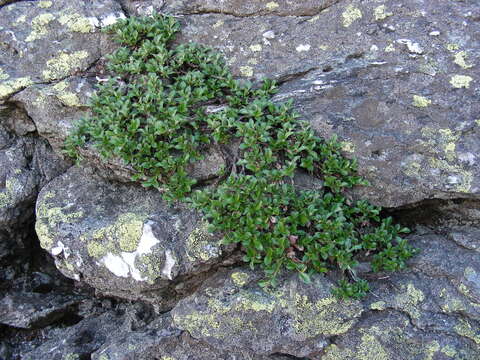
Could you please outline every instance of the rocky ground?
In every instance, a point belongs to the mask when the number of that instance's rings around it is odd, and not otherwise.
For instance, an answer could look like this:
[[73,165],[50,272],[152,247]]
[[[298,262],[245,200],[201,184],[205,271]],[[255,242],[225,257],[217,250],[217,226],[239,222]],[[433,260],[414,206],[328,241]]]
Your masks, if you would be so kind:
[[[304,1],[188,0],[11,1],[0,1],[0,359],[76,360],[297,359],[346,360],[480,359],[480,71],[480,6],[476,0],[427,1],[417,0],[310,0]],[[403,272],[373,274],[366,268],[357,269],[372,285],[372,290],[363,301],[338,301],[329,294],[334,278],[318,276],[308,286],[290,274],[283,274],[280,287],[266,292],[256,285],[261,273],[244,267],[237,249],[220,245],[220,238],[210,235],[199,215],[182,206],[168,207],[155,191],[145,190],[129,181],[130,169],[117,161],[103,163],[93,149],[85,150],[86,162],[79,168],[62,157],[61,146],[74,121],[88,113],[87,104],[98,78],[102,78],[104,57],[115,48],[101,28],[125,16],[150,14],[154,10],[176,15],[184,27],[177,41],[194,41],[213,46],[224,54],[236,76],[255,81],[267,76],[281,83],[277,101],[293,98],[296,108],[321,136],[339,135],[346,155],[358,158],[360,173],[373,184],[356,190],[353,196],[366,198],[414,230],[408,238],[421,252],[409,262],[409,268]],[[221,162],[220,154],[211,154],[196,173],[213,175]]]

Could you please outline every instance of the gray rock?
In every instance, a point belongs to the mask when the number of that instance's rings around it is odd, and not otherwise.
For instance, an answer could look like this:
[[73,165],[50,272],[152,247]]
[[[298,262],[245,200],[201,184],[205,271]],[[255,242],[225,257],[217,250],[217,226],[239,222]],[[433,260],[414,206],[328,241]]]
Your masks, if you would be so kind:
[[224,250],[220,244],[220,238],[209,234],[205,223],[193,211],[183,207],[169,207],[161,199],[160,193],[155,190],[144,190],[136,186],[110,183],[83,172],[78,168],[71,168],[68,172],[49,183],[40,193],[36,211],[37,215],[36,229],[42,247],[55,257],[57,267],[68,277],[84,281],[107,294],[133,299],[142,299],[163,303],[175,302],[175,288],[179,291],[187,291],[193,275],[198,274],[194,281],[200,281],[204,273],[222,260]]
[[260,274],[242,268],[220,272],[203,284],[199,290],[189,297],[180,301],[172,311],[173,324],[217,348],[226,350],[245,349],[261,354],[281,353],[312,359],[376,359],[397,359],[412,360],[422,356],[448,356],[459,359],[479,359],[480,348],[478,329],[480,318],[479,306],[480,260],[477,254],[441,236],[430,234],[411,236],[411,243],[422,251],[419,255],[411,260],[409,271],[391,274],[364,274],[371,283],[371,294],[361,301],[339,301],[330,294],[331,280],[320,276],[315,277],[311,285],[304,284],[293,275],[283,277],[278,288],[271,290],[261,290],[256,283]]
[[85,319],[75,325],[65,329],[57,329],[49,333],[49,337],[39,346],[33,350],[25,351],[20,358],[23,360],[41,360],[45,359],[58,360],[77,360],[87,358],[95,351],[100,348],[107,339],[119,333],[125,320],[123,316],[112,311],[93,317]]
[[56,294],[48,294],[28,293],[27,292],[8,294],[0,300],[0,323],[14,327],[28,329],[41,328],[51,324],[73,311],[73,307],[79,303],[80,298],[71,296],[64,296]]
[[[174,1],[164,5],[163,10],[185,15],[181,41],[194,41],[207,44],[222,51],[237,75],[257,80],[265,76],[277,79],[284,83],[277,97],[278,102],[293,98],[298,109],[320,135],[327,137],[338,134],[344,143],[345,154],[358,158],[360,173],[370,180],[372,186],[357,190],[357,196],[367,197],[378,205],[396,207],[434,198],[479,198],[478,134],[480,130],[477,119],[480,110],[477,66],[480,43],[474,35],[480,30],[476,15],[479,11],[473,1],[441,3],[441,5],[413,0],[374,2],[336,1],[301,2],[277,1],[258,3],[231,0],[226,2],[208,1]],[[438,36],[429,35],[434,31],[439,32]]]

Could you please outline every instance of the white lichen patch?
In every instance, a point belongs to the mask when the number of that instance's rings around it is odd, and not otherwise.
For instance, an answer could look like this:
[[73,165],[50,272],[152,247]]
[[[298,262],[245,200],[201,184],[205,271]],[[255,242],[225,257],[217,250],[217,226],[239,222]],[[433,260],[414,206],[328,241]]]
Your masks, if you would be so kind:
[[395,50],[394,44],[392,43],[391,43],[385,47],[384,51],[387,52],[394,52]]
[[26,42],[30,42],[35,40],[40,39],[46,36],[48,32],[47,25],[56,18],[53,15],[49,13],[45,13],[39,15],[32,19],[31,26],[32,26],[32,30],[25,40]]
[[457,53],[454,55],[454,63],[464,69],[468,69],[473,67],[473,65],[467,63],[466,58],[467,58],[467,54],[466,51],[462,51]]
[[469,88],[470,86],[470,82],[473,80],[472,77],[464,75],[455,75],[451,77],[450,84],[455,88]]
[[12,79],[0,82],[0,100],[9,96],[28,86],[33,84],[33,81],[28,77],[24,77],[20,78]]
[[417,95],[413,95],[413,106],[422,108],[427,107],[431,104],[431,100],[425,97]]
[[42,73],[45,80],[47,81],[68,76],[72,70],[80,67],[83,59],[87,59],[88,55],[87,51],[83,50],[70,53],[60,52],[57,56],[52,59],[48,60],[46,64],[46,68]]
[[105,27],[116,23],[118,20],[126,18],[124,14],[122,13],[112,13],[100,18],[100,25],[101,27]]
[[423,54],[424,51],[420,44],[409,39],[398,39],[397,42],[398,43],[406,45],[407,48],[410,53],[415,54],[419,54],[419,55]]
[[266,4],[266,8],[271,11],[279,7],[279,4],[276,2],[272,1]]
[[63,14],[58,20],[61,24],[67,27],[71,32],[88,33],[94,31],[95,28],[90,19],[81,15],[77,13],[71,14]]
[[301,44],[297,46],[296,49],[297,52],[306,52],[310,50],[311,49],[311,45],[307,44]]
[[26,22],[26,15],[22,15],[18,17],[15,21],[13,25],[16,26],[17,26]]
[[374,9],[374,16],[377,21],[383,20],[393,15],[393,13],[386,10],[386,6],[384,5],[380,5]]
[[239,70],[242,75],[243,76],[248,77],[252,77],[253,75],[253,68],[249,66],[241,66]]
[[362,18],[362,12],[357,8],[352,5],[349,5],[342,14],[343,24],[344,27],[348,27],[354,22]]
[[173,280],[172,272],[174,267],[176,263],[176,261],[172,254],[171,250],[166,250],[165,255],[165,261],[164,266],[161,273],[163,275],[170,280]]
[[122,252],[118,255],[111,253],[109,253],[103,257],[100,261],[106,268],[116,276],[125,278],[130,277],[138,281],[148,281],[147,277],[143,276],[136,266],[135,262],[139,256],[149,254],[152,252],[152,248],[160,242],[153,233],[152,222],[146,222],[143,227],[142,235],[135,251],[129,252]]

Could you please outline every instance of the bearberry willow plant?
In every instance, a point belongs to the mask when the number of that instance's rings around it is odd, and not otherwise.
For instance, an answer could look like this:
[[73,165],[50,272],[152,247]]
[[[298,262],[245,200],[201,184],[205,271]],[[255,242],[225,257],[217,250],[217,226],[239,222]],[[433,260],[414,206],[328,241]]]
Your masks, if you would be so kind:
[[[275,284],[276,275],[284,268],[298,272],[303,280],[308,282],[312,273],[324,273],[336,267],[353,276],[354,283],[343,280],[335,293],[340,297],[360,297],[368,291],[368,283],[354,277],[358,254],[368,258],[374,271],[402,269],[415,250],[399,235],[409,230],[392,223],[392,218],[380,219],[380,209],[363,200],[351,204],[343,194],[346,189],[367,183],[356,174],[357,163],[342,156],[339,142],[334,138],[327,141],[316,136],[307,123],[293,111],[291,102],[280,104],[271,101],[276,89],[275,83],[267,79],[254,89],[250,83],[235,80],[221,56],[205,46],[194,44],[171,45],[171,41],[180,26],[173,17],[155,15],[150,17],[123,19],[107,29],[121,46],[108,59],[107,68],[113,76],[106,82],[98,85],[98,90],[91,100],[92,115],[84,119],[66,141],[66,154],[78,158],[78,149],[88,143],[93,144],[104,157],[119,157],[136,171],[135,178],[145,186],[161,189],[165,199],[187,201],[208,219],[211,231],[223,233],[225,242],[241,244],[245,252],[244,260],[252,266],[258,265],[264,269],[267,276],[262,285]],[[238,157],[233,161],[220,184],[193,191],[196,181],[188,174],[188,166],[202,159],[202,154],[209,147],[224,148],[238,144]],[[293,177],[299,169],[323,180],[323,191],[304,190],[295,187]],[[211,105],[216,105],[216,111],[208,111]]]

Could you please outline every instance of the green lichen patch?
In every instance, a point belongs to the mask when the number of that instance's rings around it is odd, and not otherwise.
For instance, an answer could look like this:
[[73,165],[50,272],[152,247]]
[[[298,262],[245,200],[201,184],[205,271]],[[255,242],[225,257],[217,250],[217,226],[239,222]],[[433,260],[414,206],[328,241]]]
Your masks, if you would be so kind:
[[467,54],[466,51],[462,51],[457,53],[454,55],[454,63],[464,69],[468,69],[473,67],[473,65],[469,64],[466,59],[467,58]]
[[385,5],[380,5],[374,9],[374,16],[377,21],[383,20],[393,15],[393,13],[388,11],[387,10]]
[[197,227],[191,232],[187,239],[186,244],[186,252],[187,258],[191,261],[200,261],[205,262],[220,255],[220,239],[216,238],[209,232],[208,227],[208,222],[204,221]]
[[352,5],[348,5],[345,10],[342,14],[343,24],[344,27],[348,27],[354,22],[362,18],[362,14],[361,10],[357,8]]
[[413,98],[413,105],[417,107],[427,107],[431,104],[431,100],[425,97],[417,95],[414,95]]
[[64,14],[60,16],[58,20],[62,25],[67,26],[68,29],[73,32],[85,33],[94,32],[95,28],[89,19],[77,13],[70,13],[68,14]]
[[3,81],[0,81],[0,100],[4,99],[13,94],[24,88],[33,84],[33,81],[29,78],[31,77],[20,77],[22,78],[11,79]]
[[86,59],[88,55],[87,51],[82,50],[71,53],[60,52],[54,58],[47,61],[46,65],[46,69],[42,73],[45,80],[49,81],[52,80],[65,77],[70,74],[70,72],[82,66],[82,60]]
[[53,88],[56,94],[56,96],[64,105],[72,107],[76,107],[85,106],[81,102],[77,94],[73,92],[67,90],[70,84],[66,81],[62,81],[53,86]]
[[456,333],[462,336],[474,341],[476,344],[480,345],[480,328],[470,325],[472,324],[468,321],[469,320],[461,319],[454,329],[455,329]]
[[395,306],[400,308],[407,312],[414,318],[420,318],[420,310],[419,305],[425,300],[425,296],[423,292],[415,287],[413,283],[410,283],[402,286],[401,291],[395,298]]
[[64,207],[55,205],[54,201],[50,201],[56,196],[52,193],[46,193],[39,201],[37,205],[36,214],[37,219],[35,225],[35,229],[40,241],[41,246],[49,251],[54,242],[56,227],[62,224],[68,224],[80,220],[84,215],[83,211],[71,211],[72,204]]
[[450,84],[455,88],[469,88],[470,86],[470,84],[473,79],[472,77],[464,75],[455,75],[451,77]]
[[48,32],[48,24],[54,20],[55,16],[49,13],[43,13],[33,18],[31,23],[32,29],[31,33],[27,37],[24,41],[31,42],[40,39],[46,36]]

